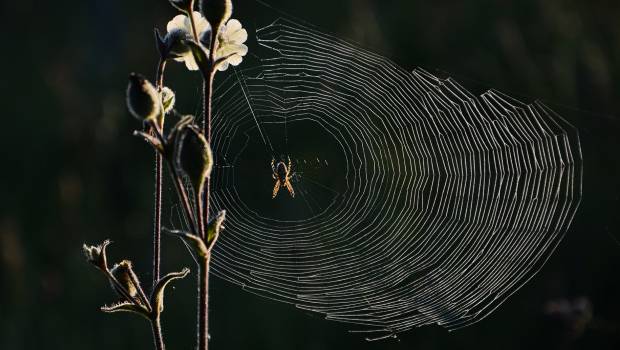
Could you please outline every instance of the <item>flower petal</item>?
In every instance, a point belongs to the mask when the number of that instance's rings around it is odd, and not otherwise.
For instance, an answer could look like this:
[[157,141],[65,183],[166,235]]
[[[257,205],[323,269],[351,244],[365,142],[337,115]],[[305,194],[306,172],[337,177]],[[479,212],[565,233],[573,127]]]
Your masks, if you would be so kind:
[[[200,12],[196,11],[194,11],[194,19],[196,26],[196,30],[199,36],[199,37],[206,31],[210,30],[210,25],[208,21],[204,18]],[[191,30],[191,23],[190,25],[190,32]]]
[[234,32],[235,31],[236,31],[243,28],[240,22],[236,19],[230,19],[226,24],[226,31]]
[[241,55],[235,54],[237,55],[234,55],[227,60],[232,66],[237,66],[241,63],[243,59]]
[[171,32],[175,30],[180,30],[187,31],[185,25],[185,20],[188,18],[184,15],[176,15],[172,20],[168,22],[167,27],[167,32]]
[[237,44],[241,44],[247,41],[248,35],[246,30],[242,28],[239,29],[229,34],[227,40],[233,43]]
[[199,68],[193,56],[193,55],[189,54],[191,55],[184,56],[185,63],[187,68],[191,71],[195,71],[199,69]]
[[228,69],[229,65],[228,61],[226,61],[222,63],[217,67],[218,71],[226,71]]

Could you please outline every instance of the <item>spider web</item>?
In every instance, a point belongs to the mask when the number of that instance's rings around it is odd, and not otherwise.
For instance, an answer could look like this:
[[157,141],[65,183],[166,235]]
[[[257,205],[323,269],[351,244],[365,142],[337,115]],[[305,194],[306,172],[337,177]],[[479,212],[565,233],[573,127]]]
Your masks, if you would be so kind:
[[[561,241],[575,213],[581,197],[581,153],[577,129],[540,103],[524,104],[493,90],[476,97],[451,79],[441,79],[421,69],[406,71],[387,59],[306,26],[281,18],[257,31],[258,44],[266,51],[257,67],[232,71],[219,85],[214,97],[213,142],[217,166],[213,172],[211,200],[214,210],[227,209],[226,228],[216,246],[212,264],[213,274],[254,293],[325,315],[327,319],[355,324],[375,340],[425,325],[438,324],[452,331],[483,319],[537,273]],[[290,156],[294,198],[283,188],[274,200],[271,160],[287,162]]]

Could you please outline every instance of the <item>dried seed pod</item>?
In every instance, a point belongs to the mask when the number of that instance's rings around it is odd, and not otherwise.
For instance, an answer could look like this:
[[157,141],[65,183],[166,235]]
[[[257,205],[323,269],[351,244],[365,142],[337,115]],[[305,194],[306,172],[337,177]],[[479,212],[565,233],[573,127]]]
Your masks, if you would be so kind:
[[[138,296],[138,288],[141,287],[133,282],[138,280],[133,271],[131,262],[127,260],[124,260],[119,263],[114,265],[114,266],[110,271],[111,275],[116,279],[125,290],[131,298]],[[110,281],[111,286],[119,296],[125,298],[125,293],[122,292],[116,284]]]
[[82,248],[87,261],[103,271],[107,271],[107,263],[106,250],[107,246],[112,242],[106,239],[102,244],[95,246],[87,246],[85,243]]

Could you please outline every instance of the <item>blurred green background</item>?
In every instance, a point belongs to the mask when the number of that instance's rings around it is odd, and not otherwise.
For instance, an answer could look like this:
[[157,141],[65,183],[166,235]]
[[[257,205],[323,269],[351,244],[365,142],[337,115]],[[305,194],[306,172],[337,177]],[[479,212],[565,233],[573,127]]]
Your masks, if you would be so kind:
[[[498,349],[616,349],[620,348],[620,205],[619,176],[620,126],[620,3],[616,1],[502,0],[491,1],[371,0],[269,0],[271,6],[393,59],[405,68],[422,67],[439,76],[449,75],[474,92],[493,87],[529,103],[539,98],[580,129],[584,161],[584,198],[569,233],[542,271],[494,313],[473,327],[450,333],[438,327],[421,328],[401,335],[398,340],[366,343],[360,335],[347,333],[351,326],[325,321],[319,316],[249,294],[223,281],[212,280],[211,329],[212,349]],[[154,25],[162,29],[175,13],[165,0],[84,0],[44,1],[2,1],[0,15],[5,27],[0,54],[3,70],[0,82],[4,128],[1,139],[3,157],[0,215],[0,349],[124,349],[152,347],[150,329],[145,321],[131,315],[103,315],[98,306],[115,301],[104,279],[84,262],[79,248],[83,242],[93,243],[112,237],[111,258],[131,257],[144,281],[150,280],[150,236],[152,221],[152,152],[130,133],[137,126],[125,110],[124,91],[130,70],[152,75],[157,57],[152,35]],[[163,323],[169,349],[191,349],[194,345],[194,280],[186,279],[168,293]],[[583,325],[580,317],[550,317],[543,312],[549,301],[573,301],[579,298],[589,301],[593,317]],[[236,0],[236,17],[255,28],[278,15],[250,0]],[[190,264],[180,243],[166,237],[164,271]],[[199,79],[175,64],[168,75],[185,91],[198,91]],[[196,110],[199,98],[191,94],[179,95],[179,109]]]

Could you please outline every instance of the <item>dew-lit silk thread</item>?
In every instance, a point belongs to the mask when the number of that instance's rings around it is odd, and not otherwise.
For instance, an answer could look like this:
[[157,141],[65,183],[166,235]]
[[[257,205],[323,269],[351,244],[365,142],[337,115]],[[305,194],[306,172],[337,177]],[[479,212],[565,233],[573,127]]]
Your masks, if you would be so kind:
[[[281,18],[256,33],[263,51],[260,66],[232,72],[218,85],[214,101],[214,148],[220,172],[214,176],[212,203],[214,210],[226,209],[230,213],[212,259],[212,273],[251,292],[326,315],[328,319],[361,325],[373,337],[389,336],[423,325],[437,324],[453,330],[482,320],[538,272],[566,233],[581,198],[581,153],[577,129],[541,104],[527,105],[492,90],[476,97],[451,79],[440,79],[421,69],[406,71],[387,59],[339,39]],[[277,141],[269,131],[274,122],[289,125],[304,120],[315,124],[338,146],[345,161],[321,169],[344,184],[322,208],[312,202],[320,186],[331,186],[300,175],[299,194],[294,200],[307,201],[312,210],[303,218],[295,220],[266,217],[245,201],[234,172],[245,166],[238,153],[241,146],[230,142],[256,137],[265,147],[265,176],[271,179],[270,159]],[[289,126],[286,143],[303,140],[304,133],[293,134]],[[262,169],[256,169],[252,176],[260,176]],[[264,201],[272,200],[268,189]]]

